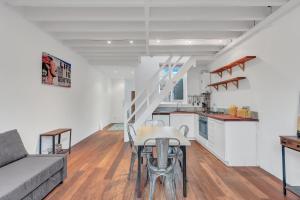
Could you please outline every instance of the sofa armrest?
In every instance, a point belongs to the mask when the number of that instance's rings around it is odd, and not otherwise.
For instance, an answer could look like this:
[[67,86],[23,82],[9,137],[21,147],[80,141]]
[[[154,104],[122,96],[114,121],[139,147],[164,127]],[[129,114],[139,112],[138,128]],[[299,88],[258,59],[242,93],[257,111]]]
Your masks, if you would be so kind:
[[28,155],[27,157],[61,157],[63,160],[63,170],[62,168],[63,172],[62,170],[63,174],[63,178],[64,180],[67,176],[67,154],[36,154],[32,155]]

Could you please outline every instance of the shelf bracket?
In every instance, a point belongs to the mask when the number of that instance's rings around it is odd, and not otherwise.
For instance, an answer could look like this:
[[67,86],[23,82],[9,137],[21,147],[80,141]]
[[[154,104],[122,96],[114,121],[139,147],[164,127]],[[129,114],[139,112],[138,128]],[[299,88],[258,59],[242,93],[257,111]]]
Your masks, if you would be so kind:
[[227,68],[227,72],[231,75],[232,75],[232,68],[228,69]]
[[240,65],[239,63],[239,67],[244,71],[245,71],[245,63],[241,63]]
[[222,72],[218,72],[218,75],[222,78],[223,73]]
[[212,86],[218,91],[219,89],[218,85],[214,85],[216,86]]
[[224,86],[223,87],[227,90],[228,88],[228,84],[226,83],[222,85]]
[[232,82],[236,87],[238,90],[239,86],[239,81],[236,81]]

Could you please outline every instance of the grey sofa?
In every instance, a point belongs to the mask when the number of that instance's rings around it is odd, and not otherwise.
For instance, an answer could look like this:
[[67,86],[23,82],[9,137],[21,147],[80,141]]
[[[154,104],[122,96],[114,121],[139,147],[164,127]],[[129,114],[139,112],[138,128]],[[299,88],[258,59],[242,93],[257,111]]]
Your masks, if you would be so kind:
[[63,155],[28,155],[22,142],[17,130],[13,130],[0,134],[0,200],[38,200],[42,199],[58,185],[63,182],[67,175],[67,158]]

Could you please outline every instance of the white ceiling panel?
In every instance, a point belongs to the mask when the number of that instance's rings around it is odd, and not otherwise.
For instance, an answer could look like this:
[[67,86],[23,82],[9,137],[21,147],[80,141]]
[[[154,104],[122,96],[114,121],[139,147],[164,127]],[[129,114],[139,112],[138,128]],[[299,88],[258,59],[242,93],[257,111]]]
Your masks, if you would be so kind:
[[31,21],[65,45],[75,50],[92,64],[100,65],[104,63],[113,63],[134,65],[139,62],[141,56],[150,55],[198,56],[198,62],[204,65],[212,61],[215,55],[226,46],[250,30],[288,2],[288,0],[144,0],[29,0],[3,0],[26,18]]

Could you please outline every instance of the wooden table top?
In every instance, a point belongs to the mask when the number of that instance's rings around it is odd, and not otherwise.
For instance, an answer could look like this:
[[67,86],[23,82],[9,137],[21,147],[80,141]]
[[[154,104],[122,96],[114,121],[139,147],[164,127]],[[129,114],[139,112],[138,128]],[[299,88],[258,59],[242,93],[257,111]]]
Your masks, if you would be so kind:
[[71,131],[71,129],[69,128],[62,128],[54,130],[41,134],[41,136],[54,136],[59,135],[66,132]]
[[[186,138],[184,136],[179,130],[173,127],[155,127],[147,126],[143,126],[137,130],[137,135],[134,141],[134,145],[137,146],[143,146],[145,141],[148,139],[153,138],[175,138],[179,140],[181,146],[189,146],[191,145],[190,141]],[[177,143],[171,140],[170,143],[170,145],[176,145]],[[153,140],[152,144],[149,140],[149,145],[155,145]]]

